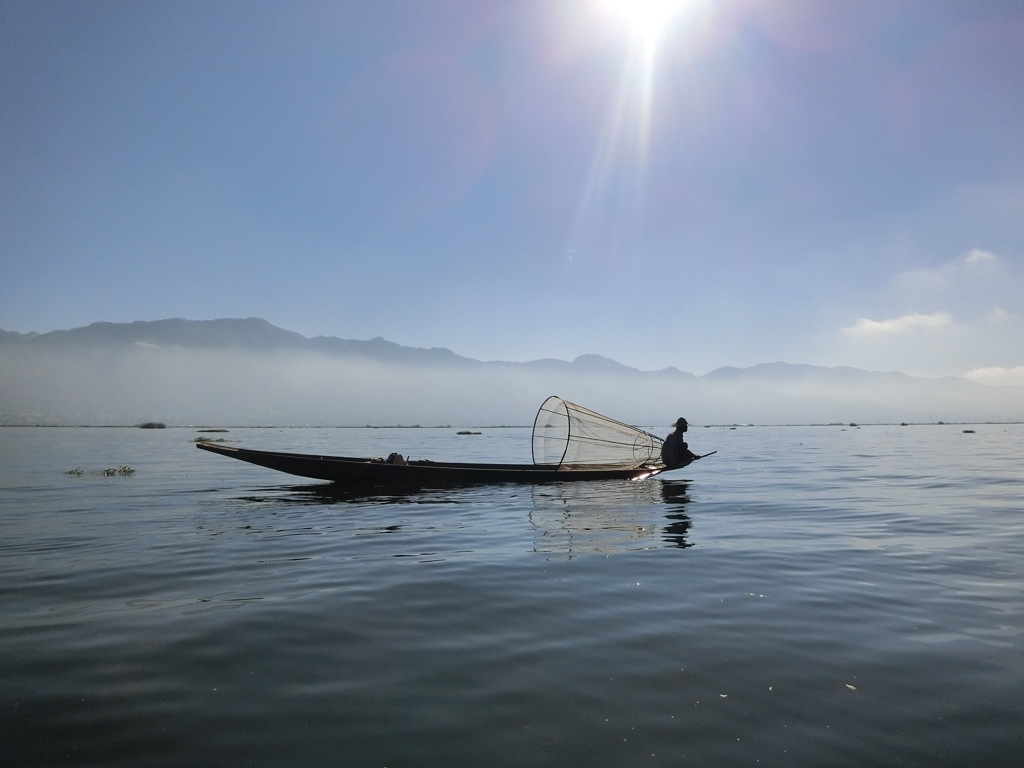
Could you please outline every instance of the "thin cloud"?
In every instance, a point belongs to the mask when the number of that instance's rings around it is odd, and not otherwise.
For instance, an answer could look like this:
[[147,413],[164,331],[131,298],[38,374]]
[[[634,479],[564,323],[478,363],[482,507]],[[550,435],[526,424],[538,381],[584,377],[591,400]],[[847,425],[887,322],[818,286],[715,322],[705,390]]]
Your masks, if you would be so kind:
[[979,249],[974,249],[961,259],[962,263],[968,266],[987,265],[993,265],[998,263],[998,258],[990,252]]
[[1002,309],[1003,308],[995,307],[986,318],[989,323],[996,324],[1006,323],[1016,320],[1017,316]]
[[915,290],[936,291],[958,286],[965,280],[972,278],[979,279],[995,271],[1001,264],[999,258],[989,251],[975,248],[958,258],[935,268],[925,268],[907,271],[896,276],[892,282],[901,290]]
[[1024,365],[1012,367],[994,367],[976,368],[964,374],[964,378],[983,384],[1009,386],[1024,386]]
[[960,376],[966,371],[997,366],[1012,368],[1024,361],[1024,320],[1015,313],[1024,284],[1019,265],[1012,259],[981,248],[963,251],[954,258],[931,267],[903,272],[895,276],[877,296],[871,297],[872,309],[838,326],[829,352],[834,363],[872,369],[896,370],[922,375]]
[[918,313],[912,313],[899,317],[879,321],[866,318],[858,318],[853,325],[842,329],[845,334],[854,337],[889,336],[900,335],[917,330],[933,330],[947,327],[952,324],[952,315],[947,312],[936,312],[929,315]]

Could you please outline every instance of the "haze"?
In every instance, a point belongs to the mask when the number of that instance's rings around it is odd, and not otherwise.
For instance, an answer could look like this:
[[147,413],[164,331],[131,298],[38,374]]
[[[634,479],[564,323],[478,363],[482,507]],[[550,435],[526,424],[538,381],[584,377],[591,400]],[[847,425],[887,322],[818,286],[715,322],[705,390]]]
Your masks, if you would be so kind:
[[530,425],[539,403],[554,393],[629,423],[661,429],[683,414],[696,425],[745,423],[948,422],[1024,420],[1024,388],[985,385],[958,378],[932,379],[843,368],[834,369],[778,363],[745,369],[723,368],[700,377],[674,369],[644,372],[599,356],[583,356],[574,361],[543,360],[526,363],[477,362],[442,349],[410,349],[379,340],[364,342],[305,337],[254,319],[196,322],[179,320],[100,325],[45,335],[0,334],[0,424],[133,424],[156,420],[173,425],[460,426]]

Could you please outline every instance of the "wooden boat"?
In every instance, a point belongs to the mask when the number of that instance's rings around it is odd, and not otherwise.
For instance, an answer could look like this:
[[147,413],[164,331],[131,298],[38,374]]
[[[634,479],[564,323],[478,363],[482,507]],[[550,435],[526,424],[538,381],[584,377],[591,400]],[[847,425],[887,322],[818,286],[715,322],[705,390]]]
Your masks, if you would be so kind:
[[440,487],[465,484],[518,482],[529,483],[619,479],[638,480],[654,476],[668,469],[661,460],[661,439],[638,428],[615,421],[553,395],[540,408],[533,424],[533,464],[462,463],[425,460],[406,461],[394,454],[387,459],[289,453],[241,448],[205,441],[195,443],[200,449],[297,476],[356,486],[399,486]]
[[351,485],[440,487],[450,485],[515,482],[530,483],[581,480],[624,479],[634,480],[652,476],[664,471],[664,467],[645,466],[628,469],[597,467],[576,468],[530,464],[504,464],[437,462],[428,460],[410,461],[398,465],[379,458],[364,458],[266,451],[227,446],[219,443],[201,441],[196,443],[198,448],[293,475]]

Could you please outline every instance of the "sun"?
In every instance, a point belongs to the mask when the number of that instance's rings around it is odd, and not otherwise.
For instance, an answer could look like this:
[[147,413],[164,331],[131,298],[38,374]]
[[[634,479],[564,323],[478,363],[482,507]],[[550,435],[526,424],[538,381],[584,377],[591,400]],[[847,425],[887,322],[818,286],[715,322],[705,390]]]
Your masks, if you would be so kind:
[[652,43],[686,4],[686,0],[603,0],[604,4],[612,14],[623,20],[637,36]]

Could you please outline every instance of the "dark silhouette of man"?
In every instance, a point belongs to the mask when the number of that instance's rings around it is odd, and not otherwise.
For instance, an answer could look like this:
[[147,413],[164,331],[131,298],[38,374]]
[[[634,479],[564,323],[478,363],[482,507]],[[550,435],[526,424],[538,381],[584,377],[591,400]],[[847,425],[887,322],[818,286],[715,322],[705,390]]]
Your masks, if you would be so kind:
[[700,457],[689,450],[688,445],[684,440],[684,434],[688,428],[688,424],[685,418],[680,417],[675,424],[675,429],[664,441],[661,454],[663,462],[668,469],[683,467]]

